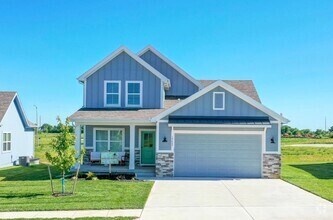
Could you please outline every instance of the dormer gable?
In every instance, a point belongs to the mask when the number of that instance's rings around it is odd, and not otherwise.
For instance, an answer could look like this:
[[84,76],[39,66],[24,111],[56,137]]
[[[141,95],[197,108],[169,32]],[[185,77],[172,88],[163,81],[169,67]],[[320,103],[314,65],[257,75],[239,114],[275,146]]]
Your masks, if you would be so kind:
[[187,73],[177,65],[153,47],[149,45],[139,52],[138,55],[145,61],[169,79],[170,79],[172,86],[169,90],[166,91],[166,96],[190,96],[198,91],[203,88],[200,82],[195,79]]

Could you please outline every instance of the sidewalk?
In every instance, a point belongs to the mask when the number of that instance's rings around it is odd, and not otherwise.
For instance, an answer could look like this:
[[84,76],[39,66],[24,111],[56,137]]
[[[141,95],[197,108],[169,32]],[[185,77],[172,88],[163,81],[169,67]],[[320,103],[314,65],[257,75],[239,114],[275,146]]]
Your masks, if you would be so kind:
[[143,209],[120,209],[116,210],[83,210],[61,211],[37,211],[15,212],[0,212],[0,219],[6,219],[27,218],[68,218],[91,217],[135,217],[139,218],[141,214],[142,210]]

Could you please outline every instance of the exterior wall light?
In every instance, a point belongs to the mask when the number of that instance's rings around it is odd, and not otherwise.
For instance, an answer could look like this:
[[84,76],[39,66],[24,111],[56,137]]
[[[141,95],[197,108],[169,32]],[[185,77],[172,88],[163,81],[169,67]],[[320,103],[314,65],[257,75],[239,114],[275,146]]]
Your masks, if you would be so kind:
[[165,135],[162,141],[163,142],[167,142],[167,137],[166,139]]
[[270,140],[271,142],[272,143],[273,143],[274,145],[275,141],[273,136]]

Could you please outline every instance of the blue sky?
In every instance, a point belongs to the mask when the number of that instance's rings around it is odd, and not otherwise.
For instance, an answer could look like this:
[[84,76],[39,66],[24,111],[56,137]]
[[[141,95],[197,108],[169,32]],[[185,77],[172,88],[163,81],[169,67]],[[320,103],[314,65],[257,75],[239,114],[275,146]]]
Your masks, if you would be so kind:
[[231,1],[132,1],[10,1],[2,0],[0,8],[0,90],[11,90],[18,91],[28,117],[34,121],[35,117],[34,105],[38,106],[43,122],[54,123],[57,115],[65,118],[82,106],[82,86],[76,81],[77,77],[121,45],[125,45],[136,52],[148,44],[152,45],[197,79],[253,79],[263,103],[277,112],[282,113],[291,120],[290,125],[302,128],[323,129],[325,115],[329,126],[333,126],[333,1]]

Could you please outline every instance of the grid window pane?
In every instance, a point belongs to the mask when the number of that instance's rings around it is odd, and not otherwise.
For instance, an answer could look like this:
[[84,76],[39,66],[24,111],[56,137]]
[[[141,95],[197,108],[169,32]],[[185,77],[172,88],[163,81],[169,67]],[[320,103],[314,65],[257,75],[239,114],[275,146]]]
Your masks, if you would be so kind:
[[111,130],[110,133],[110,140],[113,141],[122,141],[122,131],[120,130]]
[[110,142],[110,151],[113,152],[122,152],[122,142]]
[[128,95],[128,104],[131,105],[140,105],[140,95]]
[[9,141],[7,144],[7,151],[10,151],[11,149],[11,143]]
[[108,151],[108,142],[96,142],[96,151],[99,152],[103,152]]
[[117,83],[107,83],[107,93],[119,93],[119,84]]
[[117,94],[107,94],[107,101],[106,99],[107,104],[118,104],[119,102],[119,95]]
[[3,151],[7,151],[6,148],[6,143],[3,143]]
[[128,93],[140,93],[140,83],[128,83]]
[[101,140],[104,141],[102,140],[107,141],[108,139],[108,131],[106,130],[96,130],[96,140],[99,141]]

